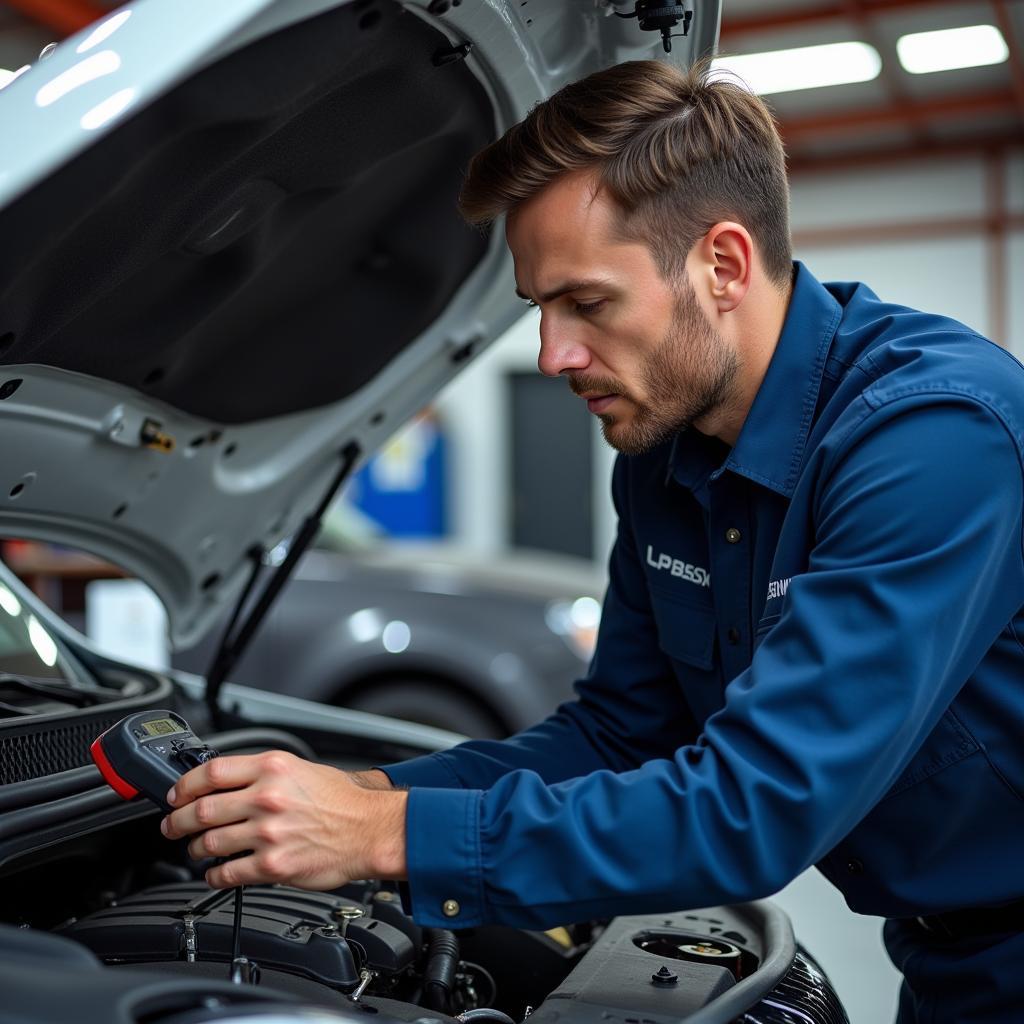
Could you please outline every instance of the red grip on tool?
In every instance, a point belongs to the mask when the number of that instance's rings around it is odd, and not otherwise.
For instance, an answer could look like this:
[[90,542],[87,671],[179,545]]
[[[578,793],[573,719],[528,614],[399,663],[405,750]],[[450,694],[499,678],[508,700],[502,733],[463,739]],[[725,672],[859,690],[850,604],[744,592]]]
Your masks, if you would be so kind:
[[100,771],[104,779],[113,790],[125,800],[129,800],[139,795],[139,790],[132,786],[119,776],[109,761],[102,747],[100,736],[90,744],[90,753],[94,762]]

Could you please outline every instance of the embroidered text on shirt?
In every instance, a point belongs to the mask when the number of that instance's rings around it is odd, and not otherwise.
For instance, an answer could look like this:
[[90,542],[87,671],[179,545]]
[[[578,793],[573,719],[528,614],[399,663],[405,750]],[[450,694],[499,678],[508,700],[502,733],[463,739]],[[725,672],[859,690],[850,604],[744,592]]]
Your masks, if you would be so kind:
[[672,576],[681,578],[702,587],[710,587],[710,574],[708,570],[682,561],[663,553],[658,554],[655,559],[652,546],[648,544],[647,551],[647,563],[657,570],[668,570]]

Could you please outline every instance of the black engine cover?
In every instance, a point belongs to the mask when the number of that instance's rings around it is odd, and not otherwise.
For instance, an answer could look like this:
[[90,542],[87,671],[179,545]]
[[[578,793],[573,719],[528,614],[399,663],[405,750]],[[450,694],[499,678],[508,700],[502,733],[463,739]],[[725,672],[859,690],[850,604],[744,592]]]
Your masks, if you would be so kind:
[[365,996],[357,1005],[308,981],[276,972],[267,972],[259,986],[229,984],[222,965],[177,963],[109,969],[78,943],[49,933],[0,925],[0,989],[3,993],[0,1021],[39,1024],[125,1024],[214,1024],[219,1021],[264,1020],[300,1024],[357,1024],[371,1017],[378,1024],[458,1024],[454,1018],[390,999]]
[[[396,926],[371,916],[371,908],[339,896],[280,886],[253,886],[245,889],[240,952],[263,967],[301,975],[342,992],[351,991],[359,983],[359,971],[364,965],[381,975],[393,977],[413,964],[418,953],[411,938]],[[152,963],[171,960],[228,963],[232,952],[233,891],[214,890],[197,881],[148,888],[66,927],[63,933],[84,945],[108,963]]]

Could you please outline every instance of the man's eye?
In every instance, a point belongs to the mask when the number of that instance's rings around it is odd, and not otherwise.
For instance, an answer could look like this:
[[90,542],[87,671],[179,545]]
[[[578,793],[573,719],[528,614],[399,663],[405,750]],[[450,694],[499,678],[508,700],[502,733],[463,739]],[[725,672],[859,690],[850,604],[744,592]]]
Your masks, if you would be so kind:
[[590,303],[575,303],[575,311],[580,314],[590,314],[599,311],[607,300],[601,299]]

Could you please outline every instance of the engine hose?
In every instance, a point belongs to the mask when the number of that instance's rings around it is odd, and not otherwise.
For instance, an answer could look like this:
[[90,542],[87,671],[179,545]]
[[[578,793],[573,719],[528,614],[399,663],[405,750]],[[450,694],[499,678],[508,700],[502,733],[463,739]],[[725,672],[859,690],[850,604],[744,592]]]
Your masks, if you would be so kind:
[[466,1011],[455,1018],[465,1024],[472,1022],[483,1022],[483,1024],[517,1024],[512,1017],[502,1011],[491,1008],[479,1008]]
[[[89,765],[37,779],[0,786],[0,841],[47,827],[65,824],[74,816],[122,806],[123,800],[109,788],[96,767]],[[223,753],[238,749],[286,749],[305,759],[314,760],[316,755],[305,741],[284,731],[270,728],[255,727],[230,731],[208,737],[210,744]],[[149,812],[155,813],[156,809],[150,806]]]
[[457,966],[460,958],[460,946],[458,938],[452,931],[445,929],[431,929],[428,934],[427,953],[427,961],[423,977],[424,1004],[431,1009],[445,1013],[450,1007]]

